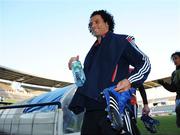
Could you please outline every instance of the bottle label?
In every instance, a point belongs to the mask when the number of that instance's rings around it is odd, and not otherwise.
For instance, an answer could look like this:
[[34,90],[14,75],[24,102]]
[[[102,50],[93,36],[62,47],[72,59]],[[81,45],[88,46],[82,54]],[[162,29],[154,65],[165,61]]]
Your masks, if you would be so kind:
[[83,70],[82,67],[82,66],[80,61],[73,61],[71,66],[74,78],[75,84],[79,87],[83,86],[84,83],[86,79],[85,80],[85,75]]

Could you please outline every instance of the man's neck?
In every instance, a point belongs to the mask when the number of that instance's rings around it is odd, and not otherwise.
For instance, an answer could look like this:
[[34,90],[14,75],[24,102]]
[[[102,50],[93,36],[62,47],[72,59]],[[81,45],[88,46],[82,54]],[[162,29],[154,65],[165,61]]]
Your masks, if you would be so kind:
[[103,37],[105,37],[108,31],[106,32],[102,35],[101,36],[97,36],[98,43],[100,44],[102,40]]
[[102,39],[102,37],[100,36],[98,37],[97,38],[98,44],[100,44]]

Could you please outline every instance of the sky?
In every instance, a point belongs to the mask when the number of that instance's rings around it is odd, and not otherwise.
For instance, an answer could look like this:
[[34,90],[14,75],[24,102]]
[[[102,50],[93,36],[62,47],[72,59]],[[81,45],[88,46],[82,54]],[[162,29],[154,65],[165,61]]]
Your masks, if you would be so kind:
[[114,16],[115,22],[115,33],[134,36],[137,45],[150,59],[152,68],[149,76],[147,80],[151,80],[163,77],[170,76],[175,67],[170,58],[171,54],[176,51],[180,51],[180,4],[179,0],[152,0],[148,1],[142,0],[0,0],[0,66],[2,66],[25,73],[56,80],[63,81],[73,82],[73,77],[71,72],[67,66],[70,57],[79,55],[82,64],[87,53],[96,39],[89,33],[88,26],[90,14],[94,11],[103,9],[108,11]]

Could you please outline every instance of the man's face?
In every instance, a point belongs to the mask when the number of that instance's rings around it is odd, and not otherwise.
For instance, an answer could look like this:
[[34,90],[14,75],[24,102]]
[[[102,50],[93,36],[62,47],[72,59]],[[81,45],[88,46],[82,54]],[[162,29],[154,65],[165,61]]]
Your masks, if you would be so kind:
[[96,15],[92,17],[90,21],[90,25],[91,29],[93,35],[97,37],[102,36],[105,34],[109,31],[109,26],[106,21],[105,23],[103,19],[100,15]]
[[180,66],[180,57],[178,55],[174,55],[173,58],[174,63],[176,66]]

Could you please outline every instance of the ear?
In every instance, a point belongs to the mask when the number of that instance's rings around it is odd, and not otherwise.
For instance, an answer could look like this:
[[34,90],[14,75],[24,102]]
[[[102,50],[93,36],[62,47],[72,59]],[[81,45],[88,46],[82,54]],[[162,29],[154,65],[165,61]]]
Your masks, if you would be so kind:
[[107,28],[109,29],[109,24],[107,22],[105,23]]

